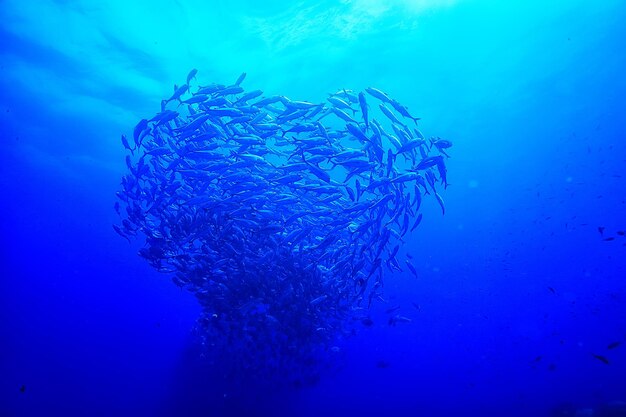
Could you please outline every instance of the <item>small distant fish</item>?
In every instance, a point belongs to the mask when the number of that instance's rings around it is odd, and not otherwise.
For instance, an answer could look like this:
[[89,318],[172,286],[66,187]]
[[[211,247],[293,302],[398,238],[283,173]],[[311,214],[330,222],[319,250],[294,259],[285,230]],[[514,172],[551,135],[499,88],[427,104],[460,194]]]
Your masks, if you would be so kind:
[[609,360],[605,357],[601,355],[592,354],[592,356],[607,365],[611,364],[610,363]]
[[366,130],[369,126],[368,115],[368,107],[365,96],[363,92],[360,92],[358,95],[359,104],[361,109],[362,115],[366,128]]
[[324,294],[312,300],[311,300],[310,304],[313,306],[314,306],[324,301],[328,296]]
[[597,228],[601,236],[603,236],[604,235],[605,227],[601,226],[600,226]]
[[116,233],[123,237],[131,243],[130,239],[128,237],[122,230],[120,227],[114,224],[112,226]]
[[616,232],[619,236],[625,236],[626,234],[626,232],[621,230]]
[[388,323],[390,326],[394,326],[398,323],[410,323],[412,320],[410,318],[403,316],[399,315],[395,315],[397,316],[390,317],[388,321]]
[[21,393],[24,393],[26,389],[25,385],[21,385],[19,390],[20,390]]
[[607,347],[607,349],[614,349],[621,345],[621,342],[617,341],[610,343]]
[[386,310],[385,311],[386,314],[389,314],[394,312],[400,309],[400,305],[396,305],[398,306],[395,306]]
[[549,286],[547,288],[554,294],[556,294],[556,292],[554,288]]
[[612,241],[616,239],[613,237],[606,237],[608,238],[604,238],[601,240],[606,241]]
[[235,82],[234,84],[235,86],[239,86],[243,81],[246,77],[247,74],[244,71],[238,78]]
[[131,152],[132,155],[134,155],[134,154],[133,150],[129,144],[128,139],[127,141],[126,135],[121,135],[121,140],[124,147]]
[[364,326],[369,327],[373,326],[374,323],[372,319],[368,317],[365,317],[361,319],[361,322]]
[[199,71],[195,68],[191,70],[187,76],[186,81],[186,82],[188,86],[190,82],[193,78],[194,80],[197,73]]
[[[410,230],[412,232],[420,223],[423,217],[423,215],[421,212],[417,217],[413,225]],[[408,254],[407,255],[408,257]]]

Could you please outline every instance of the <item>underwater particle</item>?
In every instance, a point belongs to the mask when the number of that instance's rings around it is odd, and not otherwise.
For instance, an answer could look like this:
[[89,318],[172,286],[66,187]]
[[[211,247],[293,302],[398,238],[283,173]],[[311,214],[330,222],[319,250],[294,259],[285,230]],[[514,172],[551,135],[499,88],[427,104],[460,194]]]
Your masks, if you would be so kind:
[[478,188],[479,184],[480,183],[476,180],[470,180],[468,183],[468,188]]
[[382,369],[388,368],[390,365],[390,363],[388,361],[384,360],[380,360],[376,362],[376,367]]
[[554,294],[556,294],[556,292],[554,288],[550,286],[546,287]]

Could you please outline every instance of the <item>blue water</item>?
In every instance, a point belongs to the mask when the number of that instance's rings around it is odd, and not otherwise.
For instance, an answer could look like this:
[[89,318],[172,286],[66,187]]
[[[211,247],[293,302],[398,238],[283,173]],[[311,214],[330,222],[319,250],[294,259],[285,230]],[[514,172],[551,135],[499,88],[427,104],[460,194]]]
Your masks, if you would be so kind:
[[[489,0],[292,2],[219,1],[209,6],[199,1],[109,2],[106,6],[84,1],[6,0],[0,3],[0,286],[0,416],[330,416],[349,415],[442,416],[534,416],[575,415],[575,410],[595,409],[598,416],[608,402],[626,401],[626,239],[626,228],[626,55],[624,51],[626,5],[620,1],[497,2]],[[357,326],[356,335],[343,341],[335,364],[319,370],[319,379],[298,387],[267,381],[227,381],[206,358],[194,330],[200,307],[192,294],[181,290],[137,255],[142,239],[127,243],[110,226],[119,220],[112,207],[122,178],[127,172],[119,134],[130,136],[139,119],[152,117],[192,67],[197,69],[200,83],[231,83],[244,71],[246,88],[319,103],[339,88],[361,90],[372,85],[387,91],[421,118],[420,126],[426,133],[451,140],[445,217],[432,197],[424,202],[424,221],[407,241],[420,277],[399,273],[386,277],[385,294],[392,304],[373,307],[374,327]],[[400,303],[413,322],[388,327],[384,308]]]

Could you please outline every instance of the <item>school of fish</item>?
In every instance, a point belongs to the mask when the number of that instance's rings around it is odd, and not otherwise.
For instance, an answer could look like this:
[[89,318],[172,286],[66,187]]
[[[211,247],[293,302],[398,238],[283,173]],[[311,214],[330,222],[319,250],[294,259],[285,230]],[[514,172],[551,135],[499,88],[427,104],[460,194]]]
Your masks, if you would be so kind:
[[[448,186],[445,161],[452,142],[434,136],[427,140],[418,128],[418,119],[404,106],[379,89],[367,88],[362,93],[344,89],[329,95],[326,104],[292,100],[284,96],[265,96],[261,90],[245,91],[241,85],[245,72],[231,85],[212,84],[194,87],[197,71],[193,69],[182,86],[175,86],[172,96],[162,101],[160,113],[135,125],[131,140],[122,135],[122,144],[128,151],[126,162],[129,172],[123,176],[115,208],[121,219],[113,228],[122,237],[145,236],[145,246],[138,251],[156,270],[172,274],[175,284],[194,293],[203,309],[198,323],[207,346],[237,355],[242,368],[285,372],[298,365],[309,363],[318,353],[335,349],[336,340],[357,320],[369,325],[367,310],[375,300],[382,299],[385,274],[395,271],[418,275],[409,256],[401,262],[399,250],[407,234],[417,228],[423,218],[420,209],[424,195],[430,195],[446,213],[440,191]],[[408,318],[393,316],[394,323]]]

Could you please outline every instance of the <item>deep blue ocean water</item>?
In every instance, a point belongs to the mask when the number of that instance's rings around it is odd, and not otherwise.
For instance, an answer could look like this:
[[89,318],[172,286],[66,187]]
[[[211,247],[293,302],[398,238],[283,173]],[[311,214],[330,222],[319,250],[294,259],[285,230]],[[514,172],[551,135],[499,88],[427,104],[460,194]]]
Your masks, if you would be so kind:
[[[437,416],[548,416],[599,415],[608,402],[626,401],[626,52],[625,2],[444,0],[347,0],[335,2],[172,1],[95,3],[83,1],[0,1],[0,392],[0,416],[329,416],[352,415]],[[373,307],[374,327],[359,327],[355,336],[342,341],[335,365],[320,370],[319,379],[300,387],[278,385],[276,380],[227,382],[206,359],[193,332],[200,308],[192,294],[181,290],[137,255],[142,239],[128,243],[111,229],[118,219],[113,207],[121,176],[127,174],[120,134],[130,136],[138,120],[151,117],[193,67],[200,83],[231,83],[245,70],[244,87],[319,103],[337,89],[375,86],[388,92],[422,118],[419,125],[426,133],[451,140],[444,217],[433,198],[424,201],[424,221],[404,245],[413,255],[419,278],[400,272],[386,278],[385,295],[392,305],[401,304],[413,322],[388,327],[383,305]]]

